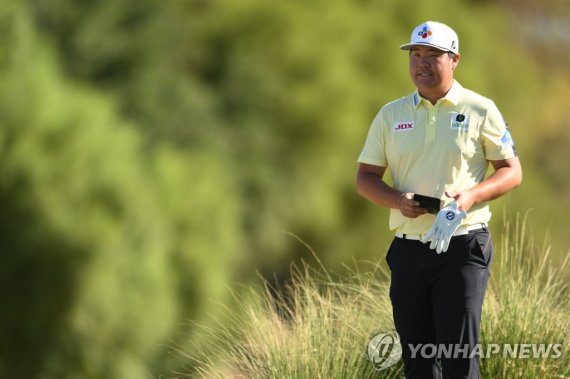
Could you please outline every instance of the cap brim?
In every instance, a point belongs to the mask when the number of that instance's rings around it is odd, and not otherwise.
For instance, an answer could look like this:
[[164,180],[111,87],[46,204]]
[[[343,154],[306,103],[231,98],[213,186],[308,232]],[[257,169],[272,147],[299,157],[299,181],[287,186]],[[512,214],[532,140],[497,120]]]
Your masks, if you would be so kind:
[[442,51],[449,52],[454,52],[450,49],[447,49],[440,46],[428,43],[408,43],[410,44],[405,44],[400,46],[400,49],[403,50],[410,50],[415,46],[429,46],[437,49]]

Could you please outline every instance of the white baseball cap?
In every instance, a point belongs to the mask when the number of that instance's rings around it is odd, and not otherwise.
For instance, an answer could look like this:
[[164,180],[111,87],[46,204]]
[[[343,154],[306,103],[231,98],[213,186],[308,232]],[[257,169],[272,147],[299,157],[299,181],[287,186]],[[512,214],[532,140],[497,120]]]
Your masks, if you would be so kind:
[[431,21],[427,21],[414,29],[411,35],[411,39],[410,43],[400,46],[400,50],[410,50],[413,46],[422,45],[432,46],[440,50],[452,52],[457,54],[459,51],[459,44],[458,37],[454,30],[442,23]]

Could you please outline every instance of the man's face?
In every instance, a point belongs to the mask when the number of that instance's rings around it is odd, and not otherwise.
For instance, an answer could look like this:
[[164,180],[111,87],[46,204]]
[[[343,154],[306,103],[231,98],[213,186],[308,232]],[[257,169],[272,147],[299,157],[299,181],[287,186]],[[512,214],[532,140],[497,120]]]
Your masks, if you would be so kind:
[[453,71],[457,64],[460,56],[457,54],[452,58],[448,53],[428,46],[414,46],[410,53],[410,73],[412,80],[418,89],[422,92],[447,91],[451,86],[453,82]]

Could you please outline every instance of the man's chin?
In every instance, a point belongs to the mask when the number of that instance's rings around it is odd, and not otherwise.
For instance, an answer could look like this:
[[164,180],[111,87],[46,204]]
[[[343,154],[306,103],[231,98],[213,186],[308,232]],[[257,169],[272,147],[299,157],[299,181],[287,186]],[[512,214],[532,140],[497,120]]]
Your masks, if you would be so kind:
[[423,88],[430,89],[440,86],[440,83],[437,81],[432,77],[417,77],[415,81],[414,81],[417,87],[419,88]]

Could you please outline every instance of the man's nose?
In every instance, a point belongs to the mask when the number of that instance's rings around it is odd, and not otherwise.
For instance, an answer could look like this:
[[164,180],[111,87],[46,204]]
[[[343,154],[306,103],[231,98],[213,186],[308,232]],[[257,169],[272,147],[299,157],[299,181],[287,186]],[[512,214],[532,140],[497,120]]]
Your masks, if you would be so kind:
[[429,65],[427,57],[419,57],[418,60],[418,66],[421,67],[427,67]]

